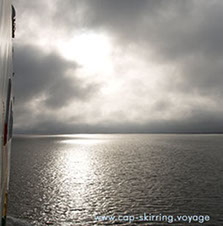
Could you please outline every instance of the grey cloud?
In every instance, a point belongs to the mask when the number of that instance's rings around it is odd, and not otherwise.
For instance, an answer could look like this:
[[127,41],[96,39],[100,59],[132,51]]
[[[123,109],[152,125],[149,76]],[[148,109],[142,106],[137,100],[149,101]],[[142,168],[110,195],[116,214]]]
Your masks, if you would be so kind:
[[[219,96],[223,97],[223,91],[222,87],[223,83],[223,71],[222,58],[210,58],[207,56],[203,56],[201,57],[194,58],[186,60],[185,60],[184,64],[181,65],[183,73],[184,79],[185,80],[182,80],[178,90],[182,89],[182,90],[186,89],[191,91],[195,91],[205,96],[208,96],[213,98],[217,101]],[[184,87],[183,89],[181,88]]]
[[44,91],[49,89],[52,83],[60,79],[63,82],[63,76],[66,70],[70,68],[76,69],[77,65],[66,61],[59,56],[55,54],[51,53],[52,54],[46,54],[36,47],[28,45],[29,46],[20,46],[18,45],[14,47],[16,48],[14,60],[15,59],[14,65],[15,64],[16,77],[15,80],[15,90],[17,101],[25,101],[28,99],[30,99]]
[[196,51],[204,53],[217,52],[222,53],[219,43],[222,39],[223,33],[222,18],[223,20],[222,9],[223,5],[221,1],[214,1],[210,3],[205,3],[202,1],[196,1],[190,0],[186,1],[170,0],[155,0],[145,1],[129,0],[121,1],[98,0],[94,1],[85,1],[88,10],[84,16],[86,17],[85,24],[89,24],[90,27],[111,31],[115,33],[115,35],[123,37],[125,42],[128,41],[137,45],[149,44],[150,47],[155,48],[161,52],[158,53],[165,56],[169,59],[171,57],[175,59],[186,54],[196,53]]
[[[209,55],[213,53],[214,57],[217,53],[222,54],[222,48],[219,44],[223,36],[223,30],[222,21],[223,17],[222,12],[223,3],[220,1],[205,2],[201,0],[190,0],[186,1],[170,0],[121,0],[84,0],[80,1],[66,0],[58,0],[53,2],[53,9],[43,1],[36,3],[26,3],[26,1],[15,1],[19,8],[26,8],[26,14],[31,16],[38,17],[42,24],[45,23],[49,26],[52,26],[56,30],[60,29],[67,30],[70,34],[80,27],[84,29],[96,29],[106,31],[116,38],[119,37],[122,45],[130,43],[140,46],[144,49],[149,48],[154,48],[157,53],[157,57],[167,60],[177,60],[187,55],[204,53]],[[34,10],[34,15],[28,11]],[[43,16],[39,17],[40,13]]]
[[84,85],[80,80],[76,79],[72,79],[72,80],[65,78],[61,78],[60,81],[53,82],[53,83],[46,92],[47,92],[48,96],[48,98],[45,103],[46,107],[59,108],[60,108],[69,103],[70,100],[74,100],[78,101],[79,100],[84,101],[89,99],[97,92],[97,88],[99,88],[98,84]]
[[[39,121],[43,120],[44,116],[52,119],[56,121],[56,115],[46,115],[45,112],[48,109],[52,109],[56,110],[69,105],[69,101],[87,101],[97,93],[98,85],[96,84],[88,84],[80,79],[75,75],[78,65],[74,62],[67,61],[55,53],[45,53],[38,48],[30,45],[23,46],[16,46],[15,57],[15,69],[16,73],[15,78],[15,89],[16,103],[15,107],[16,111],[15,116],[17,123],[26,125],[28,123],[33,124],[37,120],[31,112],[36,110],[31,108],[30,104],[36,99],[41,98],[42,94],[45,97],[41,100],[39,108],[43,110],[39,116]],[[67,70],[72,70],[74,74],[69,76],[67,74]]]
[[171,109],[169,108],[174,107],[174,105],[171,100],[168,100],[166,96],[165,98],[156,100],[156,101],[153,105],[152,109],[155,111],[159,112],[168,111],[168,109]]
[[[55,53],[45,53],[38,48],[29,45],[27,46],[16,46],[15,59],[15,69],[16,73],[15,84],[15,92],[18,103],[27,101],[39,96],[42,94],[45,94],[47,98],[46,103],[52,106],[63,107],[61,106],[66,105],[69,100],[74,99],[79,99],[83,100],[88,98],[92,94],[96,91],[96,84],[88,85],[84,84],[81,80],[75,77],[75,70],[79,67],[75,62],[67,61]],[[74,75],[72,78],[65,75],[69,69],[73,70]]]
[[[170,0],[152,0],[148,1],[126,0],[120,1],[116,0],[112,1],[108,0],[87,0],[83,1],[66,1],[62,4],[66,9],[67,13],[64,22],[67,23],[67,17],[75,19],[75,13],[69,9],[75,4],[75,9],[82,8],[86,8],[82,12],[83,22],[82,26],[91,29],[96,29],[109,32],[112,36],[118,38],[118,42],[119,47],[124,48],[129,45],[133,45],[137,46],[139,53],[145,56],[148,50],[153,52],[153,60],[161,64],[170,63],[174,65],[179,72],[177,76],[181,77],[181,84],[175,82],[175,86],[179,85],[180,91],[190,89],[202,93],[206,92],[219,95],[222,84],[223,71],[221,59],[223,56],[222,42],[223,38],[223,13],[222,15],[223,3],[219,1],[206,2],[198,0],[196,1],[190,0],[186,1]],[[72,20],[66,25],[71,29]],[[59,17],[61,21],[64,17]]]
[[[223,118],[221,107],[223,92],[223,68],[222,64],[223,50],[222,44],[223,36],[223,3],[219,0],[210,1],[194,0],[183,1],[175,0],[84,0],[77,1],[66,0],[56,0],[54,9],[49,9],[48,13],[44,9],[43,16],[37,19],[42,22],[47,21],[55,30],[60,29],[71,34],[79,28],[106,32],[113,37],[118,47],[124,50],[129,46],[134,45],[138,55],[146,60],[150,57],[146,52],[152,52],[152,60],[160,65],[169,64],[176,69],[176,75],[172,76],[172,80],[162,81],[165,85],[158,92],[163,93],[163,100],[156,100],[152,110],[162,113],[174,108],[174,101],[168,101],[165,92],[177,96],[182,94],[182,106],[184,102],[183,98],[187,97],[193,100],[193,95],[205,97],[219,107],[219,112],[216,107],[211,111],[207,109],[208,105],[196,106],[196,102],[190,104],[190,112],[189,116],[182,115],[181,119],[174,119],[146,121],[142,124],[130,122],[122,123],[103,122],[99,125],[81,123],[81,119],[76,118],[77,123],[70,125],[55,118],[49,119],[49,115],[45,115],[41,120],[35,122],[32,127],[27,127],[25,132],[34,130],[41,133],[47,132],[56,133],[61,131],[69,133],[76,132],[204,132],[222,132]],[[47,55],[38,49],[31,47],[17,46],[16,51],[16,69],[17,73],[16,84],[16,92],[21,111],[18,118],[22,115],[21,107],[31,99],[43,93],[47,95],[45,103],[46,108],[56,109],[69,103],[69,100],[74,99],[84,101],[88,100],[92,94],[96,92],[98,86],[84,84],[75,77],[71,82],[69,77],[64,76],[68,69],[75,69],[79,66],[74,63],[66,61],[54,53]],[[17,3],[19,7],[31,11],[36,18],[43,8],[43,1],[36,3],[21,1]],[[33,4],[37,4],[35,11]],[[123,111],[123,117],[127,113]],[[27,111],[27,115],[32,113]]]
[[46,134],[59,134],[63,133],[67,134],[78,133],[222,133],[222,126],[223,120],[221,115],[215,114],[210,115],[206,114],[199,118],[195,118],[191,117],[186,120],[154,120],[151,122],[142,123],[142,124],[130,122],[128,123],[106,123],[94,124],[80,123],[77,119],[77,123],[71,124],[67,122],[60,121],[56,121],[51,119],[38,121],[40,122],[34,126],[21,128],[19,130],[15,130],[15,132],[19,131],[21,133]]
[[223,4],[221,1],[208,2],[187,0],[189,1],[167,0],[163,1],[161,0],[139,1],[136,0],[126,1],[95,0],[97,1],[85,1],[88,10],[85,16],[85,24],[95,29],[103,29],[108,31],[112,31],[114,36],[122,37],[125,40],[121,44],[130,42],[143,47],[154,48],[157,53],[157,57],[163,58],[165,61],[174,60],[179,60],[188,55],[208,54],[210,56],[222,55],[222,45],[220,45],[223,35],[223,24],[222,26],[223,16],[222,12]]
[[[137,28],[140,28],[139,24],[144,24],[145,16],[149,15],[151,17],[158,9],[159,11],[159,6],[163,4],[164,0],[143,0],[139,1],[135,0],[124,0],[120,1],[116,0],[92,0],[94,1],[89,0],[75,1],[69,0],[65,1],[61,0],[57,0],[59,6],[56,11],[54,15],[54,20],[56,21],[64,27],[69,31],[75,30],[75,26],[80,26],[84,29],[97,29],[106,30],[112,32],[116,32],[116,35],[132,36],[136,36],[138,34],[137,31],[142,32]],[[66,12],[66,14],[62,14],[62,12]]]

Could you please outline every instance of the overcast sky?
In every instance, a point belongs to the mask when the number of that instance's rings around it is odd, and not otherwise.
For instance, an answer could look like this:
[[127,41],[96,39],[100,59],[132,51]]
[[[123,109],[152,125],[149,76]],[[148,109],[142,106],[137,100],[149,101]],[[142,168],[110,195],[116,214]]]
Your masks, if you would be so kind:
[[14,0],[14,4],[17,11],[17,27],[15,43],[15,99],[15,133],[63,133],[146,132],[223,132],[223,4],[222,0],[213,1],[193,0],[56,0]]

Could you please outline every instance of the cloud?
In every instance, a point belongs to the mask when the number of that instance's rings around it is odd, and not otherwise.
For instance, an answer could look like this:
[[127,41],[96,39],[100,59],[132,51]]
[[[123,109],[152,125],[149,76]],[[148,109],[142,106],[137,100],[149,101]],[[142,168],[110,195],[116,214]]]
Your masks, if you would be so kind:
[[[76,71],[79,66],[74,62],[68,61],[63,58],[54,52],[48,53],[41,51],[41,49],[34,46],[26,45],[19,45],[21,46],[16,46],[14,67],[16,72],[15,82],[16,110],[15,117],[20,125],[30,123],[30,124],[37,123],[36,120],[42,120],[45,116],[56,119],[56,113],[52,113],[64,107],[68,107],[73,101],[87,101],[97,92],[98,84],[89,84],[76,76],[77,72]],[[50,110],[50,114],[46,113]],[[35,116],[35,119],[31,116]]]
[[223,74],[221,63],[221,59],[223,55],[221,40],[223,40],[223,28],[222,24],[223,16],[222,12],[223,4],[221,1],[214,1],[206,3],[202,1],[195,1],[191,0],[187,1],[167,0],[152,0],[148,1],[124,0],[122,1],[98,0],[92,1],[86,0],[82,1],[63,1],[62,6],[67,16],[57,15],[62,12],[59,7],[55,14],[59,21],[63,21],[63,26],[71,30],[76,17],[76,12],[81,12],[77,15],[83,18],[79,20],[83,28],[107,31],[112,36],[117,39],[117,45],[121,48],[125,49],[133,44],[140,55],[145,57],[149,54],[148,60],[153,59],[161,64],[169,62],[179,71],[178,75],[181,79],[180,88],[185,85],[188,89],[188,83],[192,90],[195,89],[199,92],[219,92],[221,88]]
[[[223,3],[219,0],[215,0],[208,2],[197,0],[180,1],[176,0],[85,0],[77,1],[65,0],[49,1],[36,2],[16,1],[19,11],[23,12],[19,24],[20,29],[15,54],[17,76],[16,80],[17,114],[18,129],[28,115],[33,115],[32,122],[28,122],[25,131],[54,132],[135,132],[222,132],[223,111],[221,107],[223,103],[223,88],[222,44],[223,36],[222,15]],[[67,61],[55,51],[54,43],[60,38],[68,40],[83,31],[108,36],[112,46],[112,51],[110,60],[112,64],[112,72],[91,73],[91,79],[80,67],[78,63]],[[39,105],[42,112],[33,114],[34,108],[29,104],[33,102]],[[67,115],[67,120],[64,120],[61,114]],[[21,114],[24,107],[27,114]],[[76,109],[72,114],[72,109]]]

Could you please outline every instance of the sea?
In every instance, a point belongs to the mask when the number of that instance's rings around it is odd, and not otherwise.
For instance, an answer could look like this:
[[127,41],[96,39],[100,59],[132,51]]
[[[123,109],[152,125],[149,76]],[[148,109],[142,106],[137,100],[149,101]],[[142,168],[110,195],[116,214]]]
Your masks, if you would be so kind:
[[11,157],[11,166],[8,211],[8,225],[30,225],[41,226],[46,225],[65,226],[82,225],[180,225],[223,225],[223,135],[218,134],[78,134],[76,135],[50,135],[46,136],[28,135],[18,135],[13,138]]

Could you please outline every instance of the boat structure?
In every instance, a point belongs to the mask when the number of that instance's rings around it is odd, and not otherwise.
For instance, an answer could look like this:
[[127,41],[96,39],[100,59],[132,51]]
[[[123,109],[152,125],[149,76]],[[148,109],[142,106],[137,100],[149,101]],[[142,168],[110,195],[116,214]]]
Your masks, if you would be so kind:
[[9,183],[10,161],[10,156],[12,137],[13,115],[13,104],[14,100],[13,93],[13,79],[14,75],[13,68],[13,51],[12,40],[15,35],[15,10],[11,3],[11,0],[0,0],[0,118],[0,133],[1,137],[0,144],[0,204],[0,215],[1,219],[0,222],[0,226],[6,225],[7,206],[8,194]]

